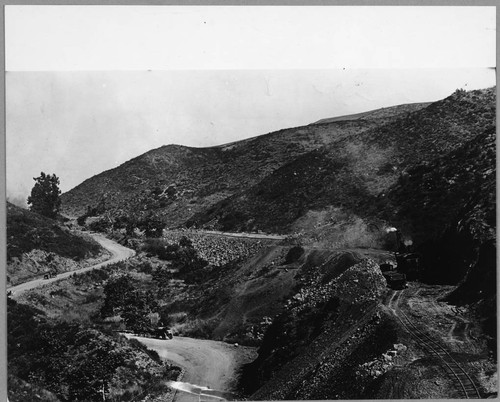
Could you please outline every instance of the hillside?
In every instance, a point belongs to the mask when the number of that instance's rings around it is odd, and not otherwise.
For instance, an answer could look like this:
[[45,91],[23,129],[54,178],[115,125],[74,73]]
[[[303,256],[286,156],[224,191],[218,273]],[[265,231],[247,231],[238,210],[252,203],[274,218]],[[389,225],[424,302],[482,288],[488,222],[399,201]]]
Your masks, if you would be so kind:
[[242,230],[290,233],[307,224],[303,221],[311,211],[321,211],[333,207],[356,218],[373,217],[373,208],[385,203],[384,195],[408,169],[415,165],[427,163],[452,151],[495,123],[495,89],[477,91],[457,91],[446,99],[430,104],[403,105],[372,112],[364,117],[355,116],[337,121],[283,130],[251,139],[212,148],[194,148],[172,145],[158,148],[87,180],[62,196],[64,214],[77,217],[94,208],[101,216],[139,220],[146,217],[163,221],[170,228],[184,225],[236,231]]
[[94,208],[100,204],[111,216],[133,215],[139,217],[146,215],[151,215],[166,222],[169,227],[175,227],[182,224],[194,214],[205,210],[218,202],[253,186],[266,177],[295,158],[312,151],[320,149],[343,138],[349,137],[394,119],[401,114],[406,115],[409,111],[396,107],[385,109],[394,111],[379,118],[336,122],[329,124],[312,125],[282,130],[242,141],[209,148],[192,148],[174,145],[169,145],[150,151],[115,168],[92,177],[73,189],[62,195],[62,212],[73,217],[81,216],[87,211],[87,207]]
[[[213,148],[191,148],[172,145],[151,151],[86,181],[63,196],[63,211],[75,217],[85,213],[90,222],[139,252],[137,257],[123,264],[99,292],[118,288],[123,295],[120,301],[104,301],[99,314],[109,328],[122,329],[154,309],[178,334],[261,347],[258,358],[244,369],[241,386],[244,397],[252,400],[488,397],[495,394],[496,349],[496,88],[466,92],[460,89],[445,99],[429,104],[405,105],[331,119]],[[398,228],[407,248],[419,257],[418,274],[405,288],[389,289],[378,264],[394,261],[395,237],[385,230],[390,227]],[[283,233],[282,240],[226,237],[222,232]],[[451,366],[470,374],[466,387],[443,368]],[[47,298],[39,296],[37,303],[64,309],[65,297]],[[129,319],[114,321],[117,310]],[[137,222],[147,218],[153,229]]]
[[8,298],[8,348],[9,400],[15,401],[98,401],[103,399],[120,400],[137,400],[148,395],[167,395],[172,392],[164,384],[167,380],[176,379],[180,369],[162,362],[158,356],[136,343],[129,342],[122,336],[102,333],[95,329],[84,326],[77,322],[50,319],[41,311],[28,305],[19,303]]
[[54,269],[59,272],[71,270],[90,259],[104,258],[107,254],[99,244],[88,236],[75,234],[58,222],[16,206],[7,202],[7,281],[11,284],[20,283]]
[[[229,231],[261,230],[273,232],[300,232],[304,241],[308,239],[316,243],[343,246],[381,247],[383,229],[385,225],[397,226],[423,256],[424,280],[431,283],[452,284],[462,283],[450,299],[457,303],[480,302],[484,317],[494,318],[496,288],[493,280],[496,270],[496,202],[495,89],[468,92],[458,91],[451,96],[406,117],[340,140],[321,149],[304,154],[277,170],[253,187],[218,203],[207,211],[196,215],[187,223],[200,228],[207,224],[218,229]],[[495,332],[491,322],[489,334],[495,338]]]
[[[329,219],[334,222],[338,214],[349,214],[366,219],[367,224],[382,217],[380,213],[387,203],[387,194],[391,188],[413,166],[432,163],[435,158],[442,158],[495,124],[495,95],[493,89],[466,93],[457,92],[444,100],[396,120],[338,140],[320,149],[308,152],[292,160],[253,186],[218,203],[209,209],[193,216],[187,223],[199,227],[207,225],[224,230],[260,230],[286,233],[300,228],[310,211],[327,211],[330,207],[338,210]],[[387,221],[397,217],[386,214],[383,218]]]

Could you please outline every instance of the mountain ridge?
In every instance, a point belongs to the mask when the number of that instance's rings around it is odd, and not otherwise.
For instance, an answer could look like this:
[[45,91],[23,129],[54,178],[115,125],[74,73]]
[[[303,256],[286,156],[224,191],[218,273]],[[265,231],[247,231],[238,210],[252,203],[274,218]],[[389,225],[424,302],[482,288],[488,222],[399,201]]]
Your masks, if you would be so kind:
[[376,118],[387,117],[387,115],[392,116],[396,116],[400,114],[406,113],[410,113],[421,109],[427,107],[434,102],[415,102],[413,103],[403,104],[380,108],[358,113],[338,116],[330,118],[324,118],[317,121],[311,124],[322,124],[336,122],[340,121],[355,120],[371,118],[371,119]]
[[[341,121],[332,125],[304,126],[286,129],[226,144],[211,147],[199,148],[170,144],[156,148],[134,158],[116,167],[89,178],[74,188],[63,194],[63,212],[71,216],[78,216],[84,213],[85,205],[81,205],[83,200],[87,205],[95,206],[105,194],[122,192],[116,184],[124,185],[123,192],[129,192],[134,196],[138,196],[133,186],[141,186],[144,179],[148,180],[148,176],[159,175],[161,185],[166,186],[183,179],[176,168],[169,174],[165,170],[175,165],[175,158],[181,154],[198,154],[197,158],[187,159],[186,163],[190,168],[201,163],[200,170],[205,172],[184,176],[190,181],[210,182],[210,172],[214,170],[213,165],[221,164],[223,169],[231,173],[236,169],[243,169],[243,174],[253,185],[258,180],[282,165],[291,158],[321,147],[340,138],[349,136],[353,133],[371,127],[376,124],[367,120],[358,121]],[[233,182],[228,191],[207,188],[212,197],[207,201],[210,205],[235,193],[240,189],[239,185]],[[146,171],[141,174],[136,174],[129,168],[141,162],[146,162],[143,167]],[[230,176],[223,173],[220,182],[224,181],[223,187],[232,182]],[[121,171],[122,175],[130,179],[129,183],[114,174]],[[388,119],[394,118],[401,110],[397,107],[391,108],[396,110]],[[189,193],[191,189],[181,182],[181,192],[185,190]],[[120,206],[121,202],[115,197],[111,197],[111,202]],[[171,154],[174,163],[165,160],[165,154]],[[245,172],[244,167],[250,163],[255,166]],[[231,159],[235,160],[242,159],[241,163],[227,163]],[[151,187],[156,184],[149,180],[147,184]],[[251,153],[251,158],[245,158],[245,153]],[[128,198],[123,193],[117,198]],[[183,207],[193,207],[184,202]],[[167,218],[173,219],[173,214],[168,214]],[[279,155],[274,159],[270,154]],[[158,168],[158,163],[166,165]],[[182,223],[177,218],[175,224]],[[256,180],[250,179],[255,174]],[[95,182],[100,182],[96,188]],[[179,214],[179,207],[175,210]],[[206,207],[205,202],[202,207]]]
[[[193,190],[200,196],[210,195],[206,203],[202,203],[202,209],[241,190],[242,185],[253,184],[284,164],[289,160],[306,152],[323,147],[324,145],[374,126],[373,122],[360,120],[340,122],[331,125],[307,126],[285,129],[236,142],[203,148],[197,148],[178,145],[167,145],[151,150],[128,161],[115,168],[105,171],[88,179],[62,195],[63,213],[72,216],[78,216],[84,214],[86,205],[95,206],[105,194],[112,194],[109,201],[115,205],[113,214],[119,214],[124,200],[140,196],[136,188],[146,182],[149,189],[159,184],[163,190],[175,182],[181,194],[190,194]],[[166,219],[174,219],[174,224],[180,224],[189,217],[174,206],[175,214],[167,213]],[[198,209],[196,205],[189,205],[190,198],[181,203],[181,207]],[[198,188],[190,188],[188,182],[194,183]],[[183,165],[190,172],[180,172]],[[162,219],[162,213],[154,214]],[[179,211],[183,219],[178,219]],[[141,202],[134,200],[133,205]],[[234,179],[234,173],[239,175]],[[164,200],[163,207],[168,200]],[[138,208],[128,208],[134,210]]]

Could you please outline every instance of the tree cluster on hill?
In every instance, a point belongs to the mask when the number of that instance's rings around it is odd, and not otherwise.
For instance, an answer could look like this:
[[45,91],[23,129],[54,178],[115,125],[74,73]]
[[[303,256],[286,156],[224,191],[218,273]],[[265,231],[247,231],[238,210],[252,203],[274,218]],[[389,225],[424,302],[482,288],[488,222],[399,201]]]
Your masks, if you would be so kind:
[[207,274],[206,270],[208,266],[208,262],[202,258],[194,247],[192,241],[186,237],[181,237],[177,243],[167,243],[162,240],[157,240],[151,239],[146,242],[143,250],[153,255],[157,255],[160,259],[171,262],[168,268],[159,268],[155,271],[154,276],[159,282],[161,286],[166,286],[168,281],[172,276],[171,272],[175,273],[175,276],[186,281],[188,283],[193,283],[201,281]]
[[[80,226],[84,226],[93,231],[107,233],[114,231],[122,232],[125,231],[126,236],[135,236],[136,230],[143,232],[144,236],[149,237],[161,237],[166,224],[162,221],[153,217],[151,214],[139,218],[134,214],[113,216],[105,210],[105,202],[101,202],[96,208],[88,208],[86,213],[77,218],[77,222]],[[93,217],[98,217],[88,224],[87,220]]]
[[106,317],[116,315],[120,315],[124,322],[127,329],[137,333],[144,333],[153,332],[154,328],[149,317],[150,314],[158,311],[158,303],[156,298],[152,291],[136,289],[130,275],[121,275],[119,276],[110,278],[106,283],[104,287],[104,303],[100,310],[101,316]]

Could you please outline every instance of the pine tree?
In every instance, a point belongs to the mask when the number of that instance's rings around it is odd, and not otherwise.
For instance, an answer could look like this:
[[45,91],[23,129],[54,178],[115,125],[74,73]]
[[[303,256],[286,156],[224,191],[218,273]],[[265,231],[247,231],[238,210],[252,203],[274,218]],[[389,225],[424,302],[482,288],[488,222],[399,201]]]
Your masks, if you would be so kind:
[[32,178],[35,180],[35,184],[27,201],[31,211],[35,212],[50,218],[56,218],[61,206],[59,183],[59,178],[54,174],[52,175],[41,172],[40,176],[36,178]]

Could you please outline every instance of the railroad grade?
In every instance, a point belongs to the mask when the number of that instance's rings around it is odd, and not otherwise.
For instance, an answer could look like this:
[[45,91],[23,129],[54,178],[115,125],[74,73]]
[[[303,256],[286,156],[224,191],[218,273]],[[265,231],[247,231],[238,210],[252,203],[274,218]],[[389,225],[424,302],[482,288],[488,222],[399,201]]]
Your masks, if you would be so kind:
[[477,387],[471,377],[459,362],[457,362],[444,346],[439,342],[431,337],[423,330],[416,325],[398,306],[404,290],[399,291],[393,291],[393,294],[389,300],[388,305],[398,319],[409,334],[413,336],[427,354],[436,358],[444,368],[446,373],[450,376],[457,386],[457,391],[464,395],[466,399],[480,399],[481,395]]

